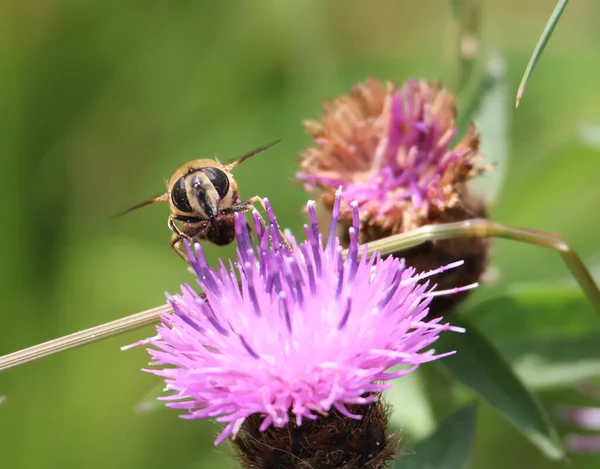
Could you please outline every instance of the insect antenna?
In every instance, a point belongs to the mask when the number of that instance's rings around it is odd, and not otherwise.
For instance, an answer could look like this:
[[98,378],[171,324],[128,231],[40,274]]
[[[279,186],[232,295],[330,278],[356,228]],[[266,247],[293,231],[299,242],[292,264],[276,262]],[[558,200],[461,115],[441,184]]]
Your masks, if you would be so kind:
[[230,161],[224,165],[227,171],[230,171],[237,166],[246,160],[253,156],[270,148],[280,142],[283,139],[278,139],[268,144],[255,149],[245,154]]
[[168,201],[168,193],[163,193],[165,194],[158,195],[148,200],[142,202],[122,212],[115,214],[110,218],[117,218],[145,206],[153,204],[157,202],[161,202]]

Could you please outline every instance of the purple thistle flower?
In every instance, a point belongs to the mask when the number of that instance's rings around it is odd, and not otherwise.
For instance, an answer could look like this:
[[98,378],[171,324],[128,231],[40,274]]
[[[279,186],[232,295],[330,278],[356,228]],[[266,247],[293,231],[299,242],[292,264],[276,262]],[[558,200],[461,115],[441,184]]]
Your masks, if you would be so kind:
[[237,260],[213,270],[207,263],[200,245],[195,245],[195,255],[187,245],[189,259],[205,298],[185,284],[180,295],[167,297],[175,313],[163,313],[157,336],[135,344],[150,344],[149,352],[159,369],[144,370],[162,377],[173,394],[162,398],[168,401],[167,406],[187,411],[181,418],[196,419],[212,417],[226,425],[214,444],[237,434],[246,418],[255,414],[261,415],[260,432],[272,427],[281,428],[291,421],[300,427],[304,419],[314,420],[334,410],[349,418],[361,418],[349,410],[348,406],[373,403],[378,393],[390,387],[389,381],[411,372],[421,364],[449,355],[454,352],[436,355],[430,348],[443,330],[464,331],[442,323],[440,318],[427,320],[428,306],[433,297],[473,287],[469,286],[449,291],[434,291],[424,279],[463,263],[457,262],[420,275],[396,258],[382,259],[379,254],[367,255],[366,249],[359,248],[357,234],[359,215],[357,204],[353,204],[354,226],[349,229],[350,246],[345,260],[335,231],[343,193],[338,190],[334,205],[332,226],[325,247],[319,234],[314,204],[309,202],[310,225],[305,226],[307,240],[299,243],[289,235],[290,250],[282,238],[269,202],[265,200],[270,225],[264,228],[256,211],[253,218],[259,246],[253,247],[249,230],[241,213],[236,217]]
[[342,201],[342,215],[351,213],[350,203],[357,200],[362,218],[394,233],[409,231],[424,224],[436,213],[461,205],[465,182],[484,171],[475,164],[480,158],[477,152],[479,142],[473,126],[455,147],[449,146],[457,132],[454,122],[456,107],[454,97],[438,84],[411,80],[398,89],[389,82],[385,87],[375,80],[356,86],[351,96],[338,99],[326,108],[326,116],[322,122],[309,121],[305,124],[319,148],[306,150],[301,156],[302,170],[298,175],[309,190],[319,188],[330,203],[333,192],[341,185],[344,190]]
[[[296,176],[303,182],[306,189],[319,195],[318,200],[324,211],[332,210],[337,187],[344,188],[340,209],[340,239],[346,244],[345,231],[352,223],[352,202],[357,201],[361,216],[359,242],[364,243],[400,233],[406,233],[427,225],[455,222],[486,216],[485,204],[470,192],[467,183],[487,169],[480,165],[479,140],[475,126],[471,125],[457,143],[452,143],[457,134],[455,119],[457,110],[455,97],[438,83],[415,80],[410,80],[402,85],[370,79],[354,86],[351,93],[324,103],[324,116],[319,120],[304,121],[305,129],[313,138],[313,146],[299,154],[301,172]],[[419,271],[428,271],[457,260],[464,260],[466,266],[440,279],[440,289],[450,289],[478,281],[487,266],[489,239],[454,239],[424,244],[398,255]],[[465,293],[435,299],[430,307],[431,315],[446,314],[469,295]]]

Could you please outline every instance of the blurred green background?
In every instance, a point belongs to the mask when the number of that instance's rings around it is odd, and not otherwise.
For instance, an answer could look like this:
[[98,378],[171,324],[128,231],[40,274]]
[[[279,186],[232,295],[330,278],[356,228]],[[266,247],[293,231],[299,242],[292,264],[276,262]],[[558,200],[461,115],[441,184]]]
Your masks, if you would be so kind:
[[[455,51],[450,1],[267,1],[241,2],[177,1],[3,0],[0,6],[0,202],[4,219],[0,233],[0,272],[2,293],[0,355],[164,303],[164,291],[177,292],[179,284],[191,278],[168,246],[167,206],[153,206],[114,221],[109,216],[163,190],[172,172],[187,160],[216,155],[226,160],[280,137],[284,142],[240,167],[236,172],[243,198],[257,194],[271,198],[282,224],[297,232],[303,223],[298,211],[308,197],[293,181],[296,154],[308,144],[300,120],[321,115],[320,99],[348,92],[352,84],[369,76],[400,81],[413,77],[450,82]],[[506,145],[510,163],[502,192],[492,210],[492,218],[505,223],[558,232],[565,236],[591,266],[600,265],[600,218],[595,211],[600,204],[600,134],[595,126],[600,120],[600,3],[590,0],[570,3],[531,80],[520,108],[514,111],[514,95],[528,59],[555,2],[536,0],[484,1],[480,49],[504,55],[508,81],[498,112],[511,140],[499,142],[488,122],[490,154]],[[138,370],[148,362],[144,350],[119,351],[120,346],[153,334],[150,327],[0,373],[0,393],[9,397],[0,408],[0,465],[4,468],[202,468],[234,466],[226,443],[214,449],[212,442],[219,429],[214,422],[182,422],[172,410],[139,415],[133,409],[158,380]],[[567,272],[557,253],[501,240],[494,245],[498,283],[478,289],[473,302],[519,284],[567,278]],[[484,407],[481,416],[474,468],[555,467],[490,408]],[[550,412],[554,403],[577,400],[564,386],[539,386]],[[573,468],[598,468],[599,456],[574,456]],[[232,250],[207,247],[213,259]],[[560,318],[567,328],[572,311],[564,310]],[[600,374],[599,359],[588,375]]]

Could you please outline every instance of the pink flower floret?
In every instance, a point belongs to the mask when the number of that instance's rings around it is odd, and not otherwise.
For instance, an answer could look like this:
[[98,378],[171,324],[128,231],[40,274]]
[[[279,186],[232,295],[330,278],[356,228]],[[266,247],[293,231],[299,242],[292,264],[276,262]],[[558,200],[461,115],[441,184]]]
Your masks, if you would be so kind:
[[255,211],[254,223],[259,245],[253,248],[248,227],[242,214],[236,219],[238,245],[236,262],[213,268],[206,263],[201,246],[196,244],[194,253],[187,246],[189,258],[204,298],[188,285],[183,285],[181,294],[167,297],[174,313],[163,313],[157,336],[141,342],[153,346],[148,349],[156,368],[145,370],[164,378],[171,395],[161,398],[169,401],[167,406],[188,411],[181,417],[191,419],[213,417],[227,425],[214,444],[238,432],[244,420],[255,412],[264,416],[261,431],[273,426],[281,428],[293,417],[300,426],[303,419],[314,419],[334,408],[350,418],[359,418],[347,411],[346,404],[359,404],[371,402],[377,393],[390,387],[389,381],[411,372],[421,364],[450,354],[437,355],[430,348],[443,330],[463,331],[441,323],[441,318],[427,320],[428,306],[434,295],[453,292],[434,292],[425,279],[459,263],[419,275],[392,256],[383,260],[378,253],[368,255],[366,248],[359,248],[357,237],[358,209],[354,203],[354,227],[350,229],[350,245],[346,258],[334,232],[339,214],[341,191],[337,191],[331,231],[326,244],[318,231],[314,204],[309,203],[310,224],[305,227],[307,239],[299,244],[291,235],[284,240],[270,206],[266,200],[269,224],[265,229]]

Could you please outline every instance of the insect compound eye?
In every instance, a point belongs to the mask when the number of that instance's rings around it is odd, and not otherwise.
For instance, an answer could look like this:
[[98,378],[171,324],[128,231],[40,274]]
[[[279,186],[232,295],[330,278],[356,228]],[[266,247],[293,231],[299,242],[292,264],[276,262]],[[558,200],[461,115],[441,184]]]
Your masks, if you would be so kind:
[[174,206],[179,210],[184,213],[193,213],[186,191],[185,180],[185,176],[180,178],[179,178],[173,186],[171,192],[171,200]]
[[230,185],[228,176],[225,172],[217,168],[212,167],[208,167],[202,169],[214,187],[218,194],[221,200],[225,198],[229,191]]

